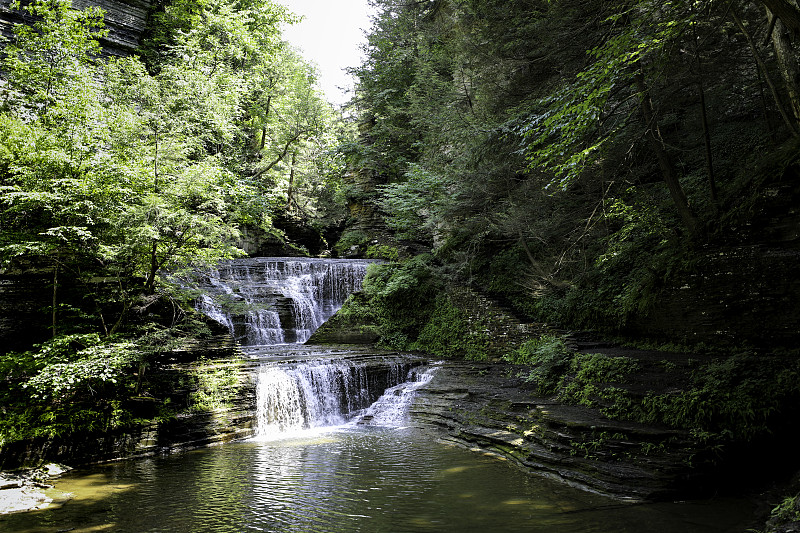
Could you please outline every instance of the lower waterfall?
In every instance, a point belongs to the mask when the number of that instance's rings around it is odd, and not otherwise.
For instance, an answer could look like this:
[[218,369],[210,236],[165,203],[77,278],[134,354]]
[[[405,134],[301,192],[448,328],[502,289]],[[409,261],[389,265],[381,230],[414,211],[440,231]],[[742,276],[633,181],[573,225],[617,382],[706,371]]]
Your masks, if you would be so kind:
[[405,423],[415,390],[428,381],[435,370],[436,366],[420,366],[420,361],[412,361],[401,357],[387,358],[377,356],[368,362],[343,359],[319,360],[291,363],[263,363],[258,373],[256,393],[257,412],[255,439],[266,440],[284,437],[304,430],[353,424],[396,426]]

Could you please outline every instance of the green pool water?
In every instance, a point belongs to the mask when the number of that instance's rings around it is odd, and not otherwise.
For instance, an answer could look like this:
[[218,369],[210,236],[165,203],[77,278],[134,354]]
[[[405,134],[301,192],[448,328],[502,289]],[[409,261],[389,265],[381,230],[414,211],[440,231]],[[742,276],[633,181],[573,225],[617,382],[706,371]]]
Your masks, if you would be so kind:
[[431,434],[412,428],[348,428],[322,430],[271,442],[240,442],[163,457],[125,461],[73,472],[59,479],[56,488],[74,495],[66,504],[46,510],[0,517],[0,531],[7,532],[339,532],[621,532],[642,533],[741,532],[752,526],[753,508],[746,501],[727,499],[685,503],[627,504],[579,490],[525,472],[496,458],[440,443]]

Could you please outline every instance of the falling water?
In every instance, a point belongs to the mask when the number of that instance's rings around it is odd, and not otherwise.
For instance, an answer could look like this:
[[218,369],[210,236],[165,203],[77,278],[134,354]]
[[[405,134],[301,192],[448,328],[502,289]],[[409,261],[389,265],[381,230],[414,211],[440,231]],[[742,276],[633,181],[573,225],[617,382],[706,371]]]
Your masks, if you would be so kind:
[[257,411],[256,438],[264,440],[278,438],[304,430],[342,425],[347,423],[392,426],[403,425],[415,390],[429,380],[435,367],[420,369],[418,361],[397,357],[393,358],[376,358],[369,363],[345,359],[309,361],[300,363],[285,364],[263,363],[257,378]]
[[320,357],[318,351],[287,346],[305,342],[318,327],[339,309],[350,294],[360,289],[369,260],[328,260],[297,258],[253,258],[227,262],[205,275],[200,287],[205,291],[198,301],[199,309],[226,327],[251,357],[262,361],[256,380],[256,438],[262,440],[281,438],[304,430],[339,426],[347,424],[398,426],[404,423],[415,391],[430,378],[430,371],[420,372],[421,360],[401,354],[379,354],[359,355],[352,351]]
[[379,399],[366,409],[357,422],[363,425],[384,426],[395,427],[404,425],[408,421],[409,411],[417,390],[427,384],[433,377],[435,370],[443,363],[439,362],[429,366],[413,368],[409,371],[407,381],[387,389]]
[[315,330],[338,310],[350,294],[361,289],[361,284],[370,261],[297,258],[251,258],[228,261],[205,273],[199,287],[205,292],[198,300],[198,308],[205,314],[226,326],[239,343],[246,346],[305,342]]

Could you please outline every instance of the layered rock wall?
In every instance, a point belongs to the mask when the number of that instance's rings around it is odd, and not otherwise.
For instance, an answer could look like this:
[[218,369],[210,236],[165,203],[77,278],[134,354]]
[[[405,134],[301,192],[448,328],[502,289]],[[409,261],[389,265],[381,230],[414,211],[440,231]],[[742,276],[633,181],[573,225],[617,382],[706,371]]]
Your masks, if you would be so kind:
[[567,405],[535,395],[534,386],[517,377],[518,368],[512,365],[458,362],[449,362],[434,374],[432,381],[418,392],[410,414],[414,422],[443,432],[443,440],[480,451],[492,453],[514,461],[526,469],[583,489],[626,500],[658,500],[707,494],[711,489],[712,479],[704,465],[708,453],[690,439],[688,433],[666,428],[609,420],[595,409]]
[[235,372],[237,382],[227,391],[229,399],[225,406],[211,411],[195,411],[185,408],[176,415],[160,420],[156,417],[156,403],[154,398],[135,398],[127,406],[135,416],[153,421],[138,426],[116,429],[103,432],[66,434],[52,438],[41,438],[10,443],[0,449],[0,470],[36,465],[49,461],[60,462],[71,466],[126,458],[150,456],[179,449],[196,447],[253,436],[256,405],[255,379],[253,367],[240,357],[233,347],[218,346],[195,346],[172,354],[172,360],[151,372],[150,379],[164,383],[163,399],[168,397],[174,405],[185,406],[196,389],[180,388],[181,379],[193,370],[193,360],[202,355],[216,358],[212,361],[215,370]]
[[[101,41],[105,53],[114,56],[123,56],[130,55],[139,46],[142,36],[146,29],[147,20],[153,1],[149,0],[73,0],[73,8],[82,9],[89,7],[100,7],[104,12],[105,27],[108,31],[108,36]],[[32,23],[32,18],[11,8],[12,0],[0,0],[0,35],[8,39],[14,38],[14,25],[22,23]]]

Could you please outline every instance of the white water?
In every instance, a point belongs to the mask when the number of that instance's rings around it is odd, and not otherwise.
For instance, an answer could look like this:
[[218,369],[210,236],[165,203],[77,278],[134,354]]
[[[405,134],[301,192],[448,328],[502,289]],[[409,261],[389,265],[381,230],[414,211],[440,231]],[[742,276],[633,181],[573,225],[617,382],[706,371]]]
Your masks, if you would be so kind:
[[257,376],[257,412],[255,440],[276,440],[347,425],[363,425],[400,427],[404,425],[416,390],[432,377],[433,367],[423,370],[413,367],[420,362],[398,355],[388,357],[355,353],[322,355],[313,350],[297,350],[288,346],[304,343],[319,326],[339,309],[350,294],[360,289],[369,260],[329,260],[294,258],[254,258],[227,262],[207,273],[202,287],[206,293],[198,299],[198,309],[225,326],[250,355],[263,361]]
[[349,295],[360,289],[369,261],[296,258],[252,258],[229,261],[206,273],[200,287],[204,292],[197,302],[198,309],[211,318],[226,326],[237,341],[246,346],[305,342],[317,328],[339,310]]
[[431,379],[436,367],[409,368],[409,364],[401,360],[383,361],[380,380],[370,376],[364,364],[343,359],[284,364],[264,363],[257,376],[257,418],[255,440],[272,440],[303,435],[320,430],[329,430],[346,424],[400,427],[406,423],[415,391]]
[[409,411],[417,390],[427,384],[432,379],[437,366],[421,368],[415,368],[409,371],[408,381],[387,389],[379,399],[364,411],[363,415],[359,418],[359,423],[368,425],[377,426],[400,427],[408,422]]

